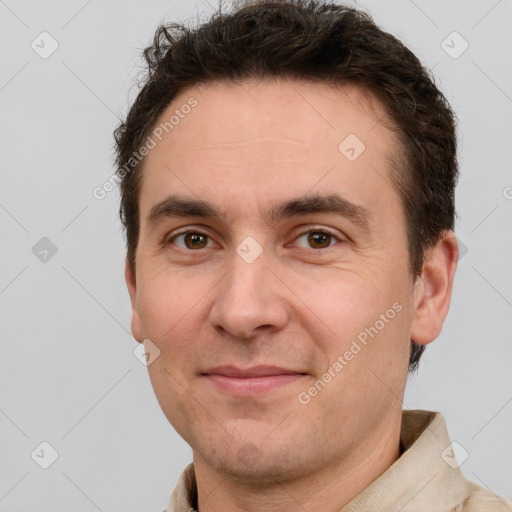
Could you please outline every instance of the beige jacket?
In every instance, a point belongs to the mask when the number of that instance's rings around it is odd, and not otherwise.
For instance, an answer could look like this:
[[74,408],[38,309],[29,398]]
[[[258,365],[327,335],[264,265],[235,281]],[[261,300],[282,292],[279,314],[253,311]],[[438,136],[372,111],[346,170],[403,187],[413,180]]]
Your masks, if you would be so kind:
[[[465,479],[458,466],[452,449],[444,420],[440,413],[418,410],[404,410],[402,417],[401,446],[405,451],[392,466],[339,512],[512,512],[512,503]],[[172,495],[166,512],[191,512],[195,510],[197,492],[193,464],[190,464],[182,474]]]

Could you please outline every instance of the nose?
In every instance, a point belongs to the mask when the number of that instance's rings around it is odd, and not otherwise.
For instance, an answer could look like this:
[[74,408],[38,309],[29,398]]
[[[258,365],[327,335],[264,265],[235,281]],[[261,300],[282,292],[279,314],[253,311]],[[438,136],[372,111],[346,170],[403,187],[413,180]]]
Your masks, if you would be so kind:
[[268,265],[268,262],[263,253],[256,261],[249,263],[234,252],[231,269],[215,288],[216,293],[210,313],[210,322],[215,329],[228,333],[237,338],[249,339],[264,331],[277,331],[285,327],[289,320],[289,312],[285,295],[286,289],[275,273]]

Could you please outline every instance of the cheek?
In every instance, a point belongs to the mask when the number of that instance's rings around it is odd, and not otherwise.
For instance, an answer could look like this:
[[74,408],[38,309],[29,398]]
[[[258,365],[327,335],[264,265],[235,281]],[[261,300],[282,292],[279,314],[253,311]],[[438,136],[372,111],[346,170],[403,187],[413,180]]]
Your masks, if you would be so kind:
[[302,322],[316,346],[322,353],[321,372],[332,366],[342,356],[343,373],[348,380],[376,379],[368,371],[373,368],[376,373],[382,372],[401,373],[408,360],[409,330],[411,319],[409,301],[405,300],[407,292],[397,280],[393,281],[380,280],[358,273],[346,271],[333,275],[333,279],[316,280],[316,287],[304,283],[298,294],[307,308],[303,308]]
[[[159,355],[147,369],[157,398],[163,411],[169,420],[184,438],[187,432],[185,419],[200,417],[200,412],[196,401],[191,399],[193,392],[189,387],[195,375],[196,365],[191,362],[196,360],[198,353],[203,353],[198,345],[198,340],[202,337],[199,332],[205,322],[204,305],[191,290],[177,291],[175,287],[166,286],[161,282],[146,293],[148,298],[144,306],[143,321],[144,335],[155,343],[160,351]],[[183,416],[183,421],[178,420]]]
[[152,379],[168,378],[161,372],[155,373],[161,362],[165,361],[165,368],[175,375],[182,374],[185,361],[194,353],[194,337],[193,326],[200,326],[204,324],[204,306],[197,288],[165,272],[161,272],[143,281],[143,285],[140,289],[139,302],[139,311],[144,338],[152,341],[160,350],[159,359],[149,368]]
[[370,322],[374,323],[381,311],[391,307],[390,292],[370,278],[351,271],[341,270],[303,282],[297,293],[301,300],[307,307],[312,320],[316,319],[316,323],[323,323],[330,333],[330,338],[345,340],[355,336]]
[[178,272],[165,268],[154,267],[149,271],[142,274],[138,286],[139,290],[138,299],[139,311],[145,331],[148,336],[152,335],[160,339],[180,324],[181,320],[185,318],[198,304],[200,291],[196,282],[192,282],[190,278],[183,278]]

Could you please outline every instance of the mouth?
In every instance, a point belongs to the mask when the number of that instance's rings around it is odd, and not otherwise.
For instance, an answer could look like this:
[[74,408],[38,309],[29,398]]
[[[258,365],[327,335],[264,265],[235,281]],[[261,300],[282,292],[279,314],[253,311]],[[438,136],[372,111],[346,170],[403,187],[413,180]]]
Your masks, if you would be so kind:
[[245,369],[238,368],[233,366],[221,366],[212,368],[200,374],[204,378],[218,390],[233,396],[242,397],[247,397],[264,395],[304,378],[306,374],[299,371],[291,370],[275,366],[257,366]]

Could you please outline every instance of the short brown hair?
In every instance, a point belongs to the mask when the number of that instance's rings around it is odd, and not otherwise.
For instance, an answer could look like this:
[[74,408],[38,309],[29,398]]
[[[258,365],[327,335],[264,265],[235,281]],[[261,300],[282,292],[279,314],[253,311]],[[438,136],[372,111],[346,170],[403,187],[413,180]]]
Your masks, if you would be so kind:
[[[328,1],[306,0],[272,1],[261,0],[246,2],[227,13],[220,8],[208,21],[194,28],[176,23],[162,25],[157,29],[153,43],[143,51],[148,71],[139,93],[126,118],[115,131],[118,170],[121,192],[120,216],[126,232],[128,261],[135,271],[135,257],[139,234],[139,218],[138,199],[141,180],[140,161],[133,158],[150,134],[162,112],[177,95],[191,86],[219,81],[263,80],[280,78],[339,84],[356,84],[371,92],[382,104],[396,129],[400,146],[394,159],[396,170],[391,177],[401,197],[406,219],[410,271],[414,278],[420,274],[425,251],[439,240],[445,230],[453,230],[455,214],[454,192],[458,174],[456,155],[455,117],[446,99],[436,86],[430,72],[424,68],[416,56],[392,35],[379,29],[367,13]],[[424,347],[411,340],[410,371],[416,369]]]

